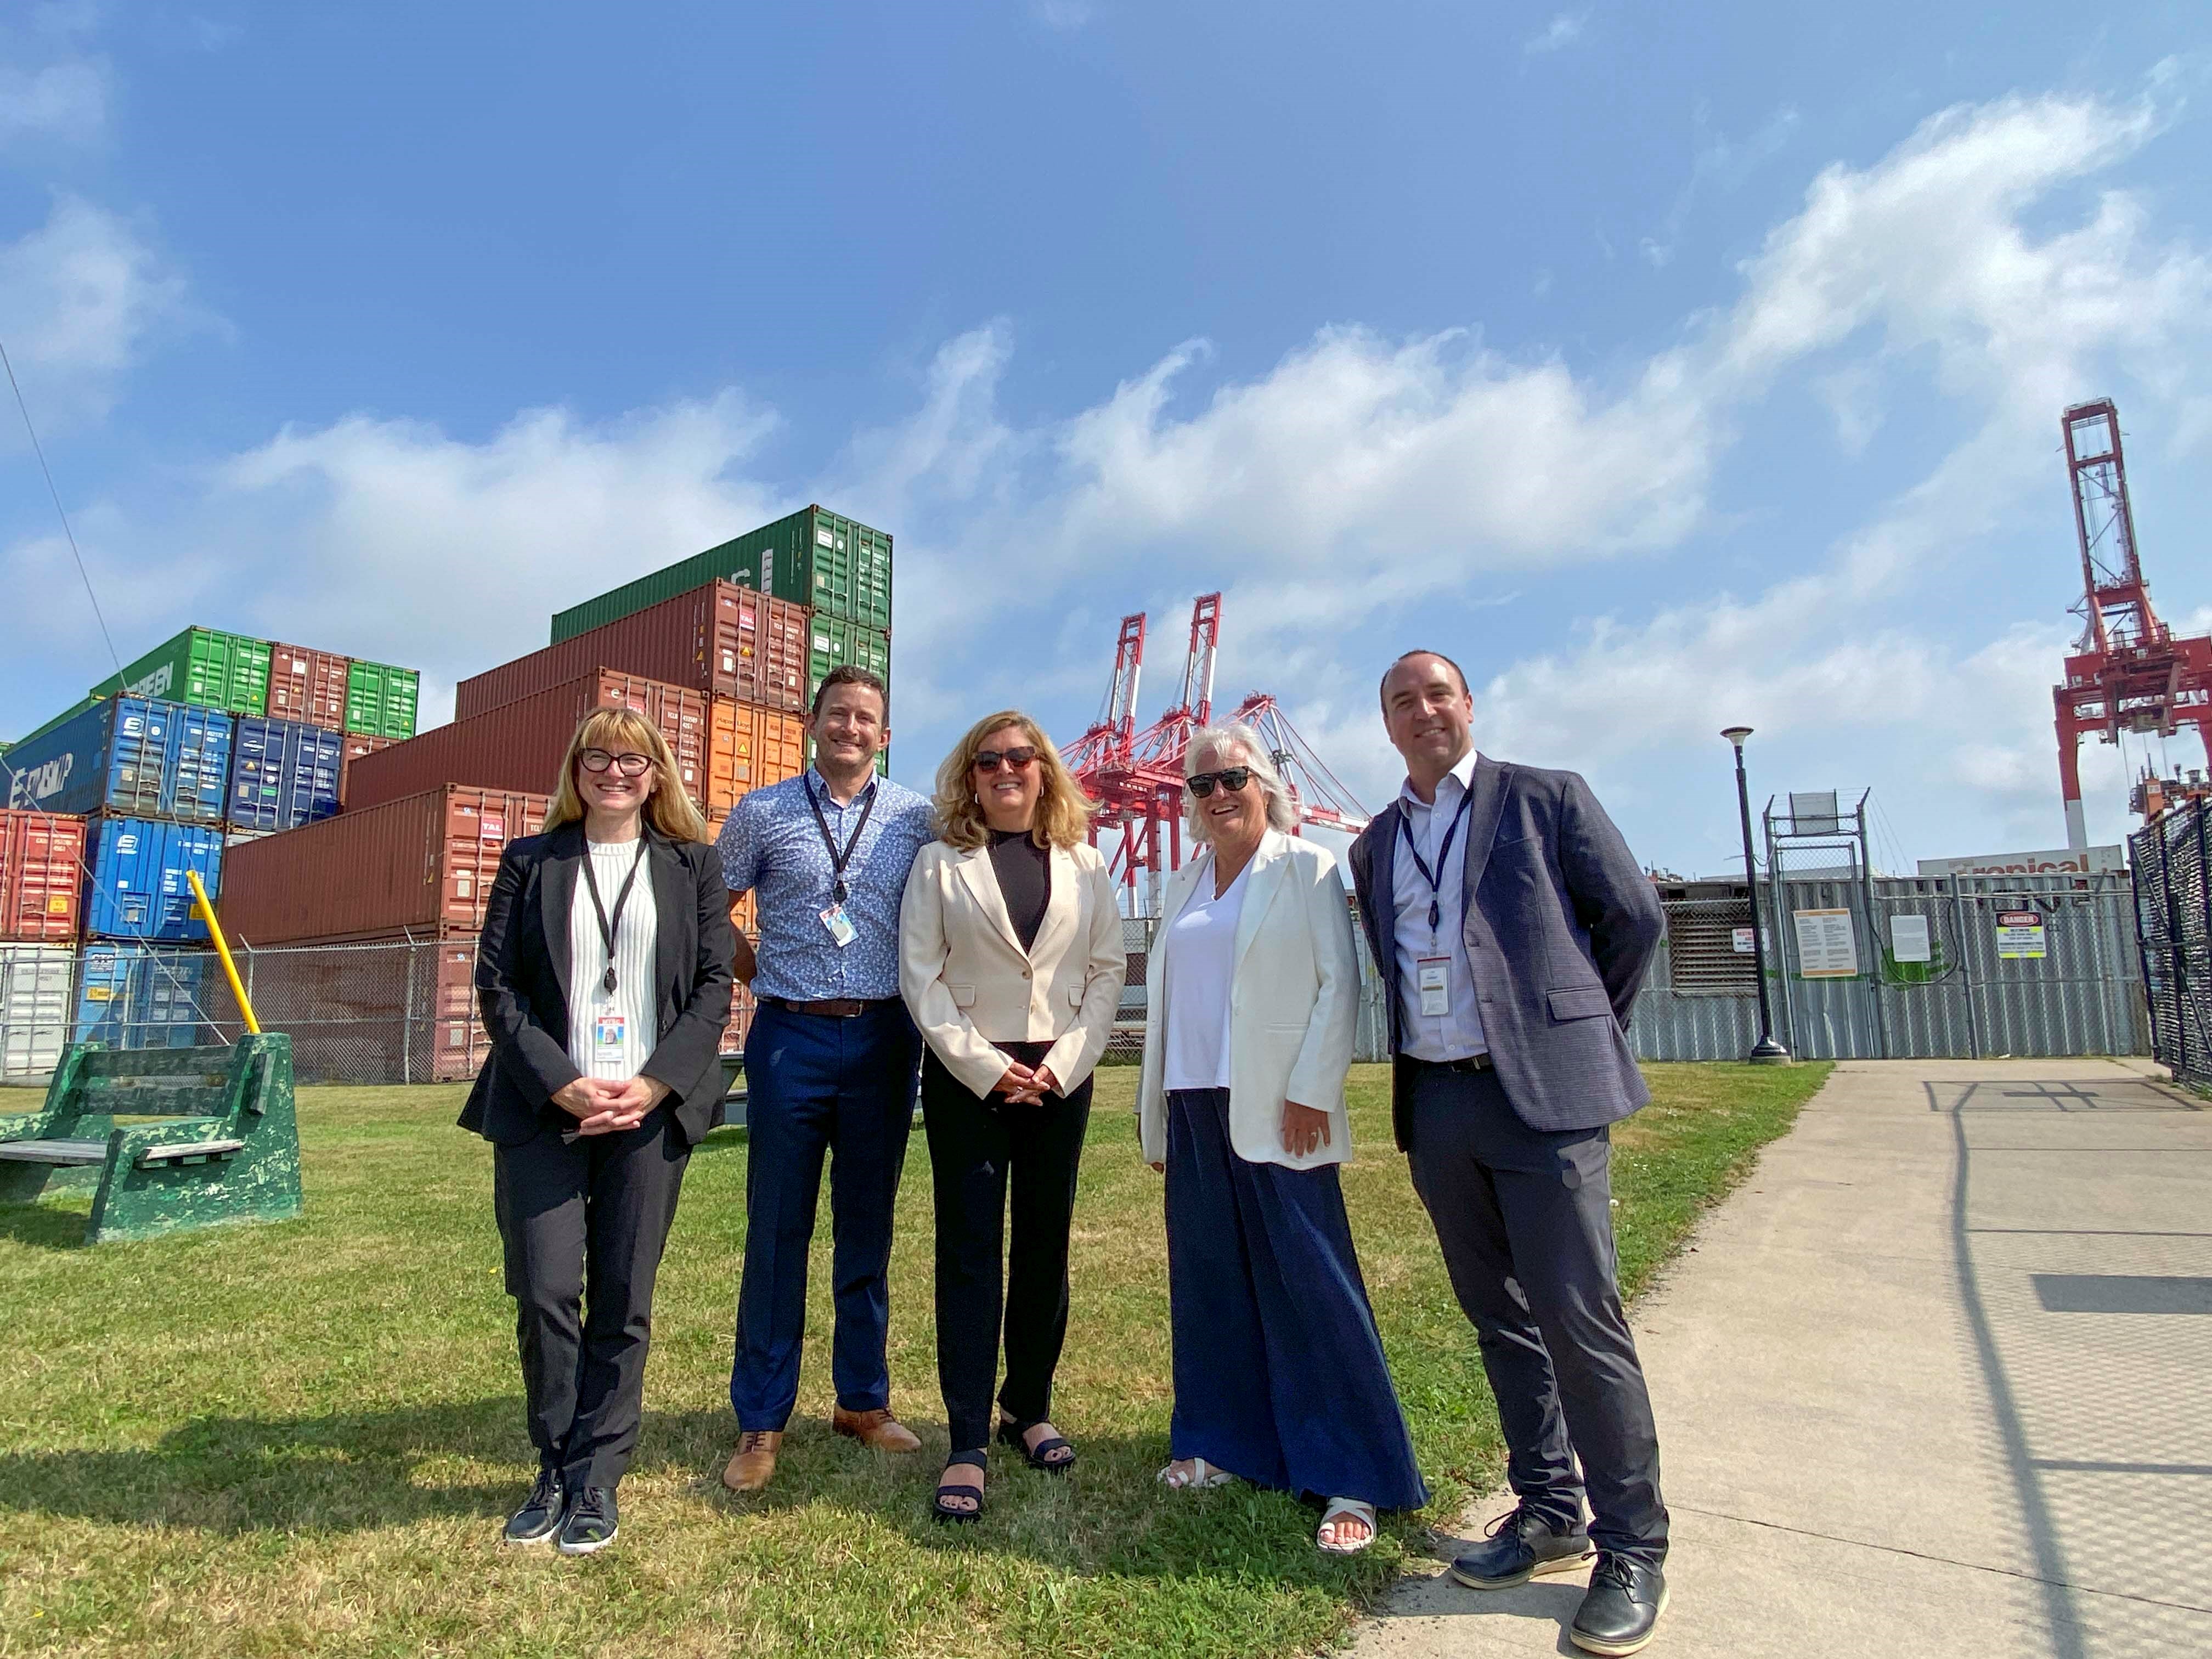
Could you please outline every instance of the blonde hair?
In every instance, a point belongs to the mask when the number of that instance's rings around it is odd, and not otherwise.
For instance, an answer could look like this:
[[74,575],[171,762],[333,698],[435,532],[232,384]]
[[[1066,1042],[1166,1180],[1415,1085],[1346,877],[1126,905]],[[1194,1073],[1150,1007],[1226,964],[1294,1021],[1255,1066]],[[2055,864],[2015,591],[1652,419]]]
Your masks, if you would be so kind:
[[662,836],[678,842],[705,842],[707,826],[699,809],[684,791],[675,757],[664,735],[653,723],[627,707],[596,708],[580,720],[568,750],[544,827],[546,832],[586,817],[576,781],[580,754],[586,749],[598,748],[611,753],[639,752],[650,757],[655,784],[643,807],[645,818]]
[[[1240,720],[1202,728],[1190,738],[1185,753],[1184,771],[1186,779],[1200,769],[1200,757],[1210,753],[1217,763],[1212,769],[1224,769],[1228,750],[1237,750],[1252,775],[1251,785],[1259,786],[1264,797],[1268,829],[1287,833],[1297,823],[1297,811],[1285,783],[1264,739],[1253,726]],[[1187,834],[1195,844],[1211,844],[1211,832],[1196,797],[1186,790],[1184,823]]]
[[1008,727],[1017,728],[1036,751],[1041,787],[1030,836],[1038,846],[1068,848],[1088,840],[1090,820],[1097,805],[1083,794],[1052,742],[1031,719],[1017,710],[1006,710],[986,718],[972,726],[938,769],[934,805],[940,837],[951,846],[964,850],[980,848],[988,841],[988,828],[970,780],[975,758],[988,735]]

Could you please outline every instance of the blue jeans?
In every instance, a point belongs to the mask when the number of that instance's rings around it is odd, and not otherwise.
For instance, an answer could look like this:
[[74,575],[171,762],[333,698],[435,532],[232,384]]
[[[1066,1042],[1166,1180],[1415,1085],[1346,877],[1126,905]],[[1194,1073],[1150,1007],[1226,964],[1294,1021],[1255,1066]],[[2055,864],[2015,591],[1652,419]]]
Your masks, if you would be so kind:
[[915,1107],[921,1039],[902,1003],[891,1000],[850,1019],[800,1014],[766,1003],[757,1012],[745,1047],[750,1148],[745,1243],[730,1395],[741,1430],[783,1431],[796,1401],[804,1333],[808,1259],[825,1153],[830,1161],[835,1314],[832,1374],[838,1406],[854,1412],[888,1407],[886,1270],[892,1237],[893,1212]]

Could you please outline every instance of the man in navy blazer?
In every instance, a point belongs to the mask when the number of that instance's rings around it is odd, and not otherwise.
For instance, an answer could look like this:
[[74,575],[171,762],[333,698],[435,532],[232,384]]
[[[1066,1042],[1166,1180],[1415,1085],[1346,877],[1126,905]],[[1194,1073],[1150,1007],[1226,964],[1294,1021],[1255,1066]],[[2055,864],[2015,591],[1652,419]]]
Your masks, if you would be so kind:
[[1348,860],[1390,1012],[1395,1136],[1437,1235],[1456,1296],[1474,1325],[1500,1417],[1517,1506],[1481,1548],[1454,1562],[1454,1577],[1474,1588],[1500,1589],[1599,1559],[1569,1636],[1585,1652],[1632,1654],[1648,1643],[1664,1601],[1667,1513],[1660,1498],[1656,1437],[1645,1383],[1619,1297],[1611,1222],[1608,1126],[1644,1105],[1650,1096],[1624,1036],[1629,1012],[1663,931],[1663,912],[1649,879],[1580,775],[1492,761],[1474,750],[1472,697],[1458,665],[1434,652],[1412,652],[1393,663],[1381,685],[1385,727],[1408,768],[1406,787],[1355,842]]

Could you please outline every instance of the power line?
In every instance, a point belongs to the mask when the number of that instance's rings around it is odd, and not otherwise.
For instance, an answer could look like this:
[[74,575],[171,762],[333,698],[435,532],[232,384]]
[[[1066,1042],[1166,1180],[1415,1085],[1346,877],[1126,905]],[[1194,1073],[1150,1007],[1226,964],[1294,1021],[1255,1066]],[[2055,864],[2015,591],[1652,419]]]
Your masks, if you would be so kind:
[[3,345],[0,343],[0,366],[4,368],[77,568],[111,658],[118,673],[124,665],[114,646],[83,560],[20,386]]

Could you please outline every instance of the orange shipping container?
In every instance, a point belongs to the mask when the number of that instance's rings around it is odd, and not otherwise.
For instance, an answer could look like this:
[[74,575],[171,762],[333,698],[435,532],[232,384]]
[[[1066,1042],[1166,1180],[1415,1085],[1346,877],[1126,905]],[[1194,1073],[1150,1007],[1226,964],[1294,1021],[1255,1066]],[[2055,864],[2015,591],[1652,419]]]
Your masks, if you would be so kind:
[[342,731],[345,725],[347,692],[350,658],[273,642],[270,647],[270,670],[265,710],[270,717]]
[[368,939],[405,934],[428,939],[480,930],[491,883],[507,840],[539,831],[550,800],[542,794],[450,785],[228,848],[220,918],[233,937],[257,947],[303,940]]
[[799,716],[784,711],[749,703],[719,703],[716,708],[708,767],[710,794],[708,816],[719,821],[739,799],[754,789],[798,776],[805,769],[805,723]]
[[0,940],[71,942],[77,937],[82,894],[87,874],[85,866],[86,822],[82,817],[12,810],[0,811]]
[[724,580],[714,581],[459,682],[456,690],[456,719],[466,720],[576,678],[601,665],[721,696],[791,710],[805,709],[808,687],[808,612],[805,607]]
[[706,694],[602,666],[569,682],[467,719],[457,720],[352,763],[347,781],[349,810],[359,810],[453,782],[526,792],[551,791],[579,720],[597,707],[627,707],[653,722],[672,745],[687,793],[713,811],[708,780],[712,702]]

